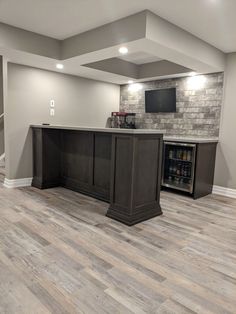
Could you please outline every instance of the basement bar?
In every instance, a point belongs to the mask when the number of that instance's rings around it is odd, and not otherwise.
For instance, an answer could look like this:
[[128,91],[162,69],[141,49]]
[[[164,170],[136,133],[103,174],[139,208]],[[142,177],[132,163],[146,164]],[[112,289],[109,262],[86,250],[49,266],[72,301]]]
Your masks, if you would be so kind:
[[33,186],[42,189],[60,186],[79,192],[110,203],[107,213],[107,216],[130,226],[162,214],[160,203],[160,194],[161,182],[162,160],[163,135],[159,130],[139,129],[122,129],[78,127],[43,125],[31,125],[33,132]]

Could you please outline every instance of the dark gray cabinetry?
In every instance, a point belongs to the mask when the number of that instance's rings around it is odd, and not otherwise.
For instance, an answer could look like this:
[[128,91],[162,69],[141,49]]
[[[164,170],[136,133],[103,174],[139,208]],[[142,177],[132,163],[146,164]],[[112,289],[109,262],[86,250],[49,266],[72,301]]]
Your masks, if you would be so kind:
[[214,182],[215,162],[216,158],[216,153],[217,143],[199,143],[198,145],[197,143],[197,148],[195,166],[195,171],[194,186],[193,195],[194,199],[196,199],[207,195],[212,193],[213,186]]
[[62,171],[61,176],[61,182],[62,186],[87,194],[106,201],[109,201],[110,189],[110,176],[111,154],[111,134],[106,134],[91,132],[67,131],[61,132],[62,158],[61,167]]
[[32,186],[43,189],[48,188],[55,187],[60,185],[61,158],[61,149],[60,130],[49,129],[46,133],[45,130],[36,127],[33,131],[33,177]]
[[112,141],[112,159],[111,182],[111,194],[110,207],[106,215],[130,225],[162,214],[159,201],[160,197],[161,176],[162,148],[162,135],[132,135],[134,136],[113,134]]
[[107,215],[126,224],[131,225],[161,214],[160,202],[161,172],[161,167],[163,138],[161,134],[145,134],[125,133],[86,131],[39,127],[33,127],[33,144],[34,172],[32,185],[38,188],[46,188],[62,186],[111,203]]
[[44,189],[52,187],[61,186],[90,195],[105,201],[109,201],[110,195],[110,176],[111,154],[111,134],[91,132],[37,128],[33,128],[33,145],[34,165],[33,186]]

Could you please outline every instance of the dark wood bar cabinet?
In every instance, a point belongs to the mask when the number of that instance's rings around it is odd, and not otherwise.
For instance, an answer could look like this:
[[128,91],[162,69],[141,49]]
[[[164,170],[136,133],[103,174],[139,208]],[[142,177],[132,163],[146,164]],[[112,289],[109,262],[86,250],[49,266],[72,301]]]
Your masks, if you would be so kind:
[[107,213],[108,217],[118,220],[128,225],[132,225],[162,214],[160,203],[160,198],[162,163],[163,136],[159,131],[150,130],[111,129],[34,125],[30,127],[33,131],[33,186],[42,189],[60,186],[77,191],[110,203]]

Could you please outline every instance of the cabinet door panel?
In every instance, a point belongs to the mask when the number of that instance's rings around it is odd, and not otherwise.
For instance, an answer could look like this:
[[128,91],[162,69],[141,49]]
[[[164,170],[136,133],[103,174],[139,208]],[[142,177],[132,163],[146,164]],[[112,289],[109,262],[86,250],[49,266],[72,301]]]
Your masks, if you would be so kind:
[[50,187],[50,185],[55,186],[59,185],[60,181],[60,175],[61,159],[60,144],[61,146],[60,137],[60,130],[56,130],[46,129],[47,130],[43,130],[43,175],[44,181],[48,183]]
[[43,159],[42,161],[43,156],[43,152],[42,147],[43,147],[42,138],[42,129],[33,129],[33,186],[40,187],[41,187],[43,180]]
[[94,169],[93,184],[95,189],[100,189],[107,193],[108,196],[109,194],[110,189],[111,157],[111,141],[112,137],[111,134],[103,133],[95,133],[94,138]]
[[131,204],[132,198],[131,194],[132,190],[132,176],[133,154],[133,137],[128,135],[113,135],[113,153],[112,186],[111,201],[114,206],[119,207],[120,211],[129,212],[131,211]]
[[92,185],[92,177],[93,155],[93,136],[92,132],[65,131],[64,130],[62,134],[63,150],[63,154],[62,177],[64,178],[75,181],[82,184],[88,185]]
[[136,145],[136,167],[134,183],[135,189],[134,188],[135,198],[135,206],[136,208],[144,204],[158,202],[157,196],[158,186],[157,188],[158,181],[157,177],[161,169],[159,169],[160,140],[154,139],[140,138]]
[[216,154],[216,150],[217,144],[215,143],[202,143],[197,146],[196,168],[195,172],[194,193],[193,195],[195,200],[196,199],[205,196],[212,193],[214,178],[215,164]]
[[43,129],[39,128],[35,128],[33,131],[33,179],[32,186],[43,189],[46,188],[55,187],[60,185],[60,168],[61,164],[60,143],[60,130]]

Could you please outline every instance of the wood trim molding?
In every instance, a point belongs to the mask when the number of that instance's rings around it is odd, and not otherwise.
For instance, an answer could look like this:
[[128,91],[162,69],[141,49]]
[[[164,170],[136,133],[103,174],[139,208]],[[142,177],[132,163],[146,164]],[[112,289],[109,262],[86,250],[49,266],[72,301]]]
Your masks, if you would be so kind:
[[229,197],[234,198],[236,198],[236,189],[232,189],[219,186],[214,185],[213,188],[213,194],[216,194]]
[[4,187],[8,188],[12,188],[25,187],[31,186],[32,182],[32,178],[13,179],[9,179],[5,178],[4,181]]

